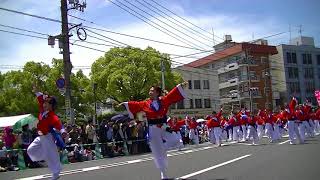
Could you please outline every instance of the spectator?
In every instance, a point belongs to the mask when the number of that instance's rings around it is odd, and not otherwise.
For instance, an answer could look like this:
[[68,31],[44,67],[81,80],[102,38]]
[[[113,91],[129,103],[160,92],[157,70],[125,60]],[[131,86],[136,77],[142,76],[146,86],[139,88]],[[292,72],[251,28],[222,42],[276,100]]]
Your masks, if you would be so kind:
[[[22,149],[27,149],[28,147],[32,142],[33,141],[31,129],[30,131],[29,126],[28,124],[22,127],[21,141],[21,145]],[[36,165],[30,158],[26,151],[24,150],[23,152],[25,163],[27,167],[35,167]]]
[[[112,124],[114,123],[110,122],[107,124],[106,135],[107,141],[108,143],[113,142],[113,131]],[[111,147],[107,144],[106,148],[108,156],[111,157],[115,156],[114,155],[113,153],[113,149],[112,145]]]
[[101,152],[103,156],[107,156],[106,148],[107,138],[106,134],[107,132],[107,127],[106,120],[103,120],[100,125],[98,132],[99,142],[102,143],[101,146]]
[[75,144],[77,140],[79,137],[78,129],[76,125],[72,125],[72,128],[70,132],[69,131],[70,141],[71,144]]
[[[87,136],[87,143],[89,144],[93,144],[94,143],[94,139],[96,135],[96,131],[94,125],[93,127],[93,122],[94,121],[90,120],[89,119],[88,124],[86,127],[85,132]],[[92,145],[91,148],[92,149],[94,149],[95,145]]]
[[87,136],[86,131],[86,127],[83,123],[83,125],[81,125],[81,130],[80,137],[81,141],[83,144],[87,144]]
[[12,171],[16,171],[20,169],[14,166],[13,165],[12,161],[10,157],[10,155],[11,154],[7,153],[7,149],[4,145],[2,141],[0,141],[0,171],[6,171],[8,170]]
[[114,150],[120,155],[124,155],[123,148],[123,133],[121,137],[120,129],[118,124],[114,124],[113,127],[113,137],[115,141],[115,145]]
[[[7,150],[11,150],[14,149],[14,145],[16,141],[16,138],[13,133],[13,129],[9,127],[6,127],[4,130],[3,140],[4,144],[4,146],[5,146]],[[8,153],[9,157],[13,163],[17,162],[17,157],[15,153],[16,152],[11,151]]]

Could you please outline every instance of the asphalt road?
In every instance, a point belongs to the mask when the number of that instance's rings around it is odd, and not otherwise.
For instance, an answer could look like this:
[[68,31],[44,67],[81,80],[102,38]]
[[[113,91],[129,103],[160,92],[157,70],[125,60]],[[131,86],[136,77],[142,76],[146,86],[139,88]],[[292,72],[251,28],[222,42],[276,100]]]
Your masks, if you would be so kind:
[[[182,151],[172,151],[168,153],[169,159],[169,176],[180,179],[223,180],[299,180],[313,180],[320,179],[320,136],[307,139],[306,143],[301,145],[289,145],[287,138],[283,138],[280,142],[270,144],[264,138],[259,146],[252,146],[248,143],[232,144],[226,144],[222,147],[215,147],[207,143],[198,147],[192,146],[187,148]],[[90,179],[105,180],[109,179],[124,180],[128,179],[133,180],[159,180],[160,176],[149,153],[144,155],[132,156],[115,158],[65,165],[60,180],[79,180]],[[37,169],[30,169],[22,171],[0,173],[0,180],[25,178],[30,180],[33,179],[44,179],[50,176],[49,172],[47,168],[41,168]]]

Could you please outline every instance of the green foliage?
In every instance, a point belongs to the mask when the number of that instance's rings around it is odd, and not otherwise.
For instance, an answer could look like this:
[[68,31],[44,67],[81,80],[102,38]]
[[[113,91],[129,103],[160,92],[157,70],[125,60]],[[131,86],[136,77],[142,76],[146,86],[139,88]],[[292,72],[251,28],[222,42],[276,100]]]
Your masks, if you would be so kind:
[[[125,48],[113,48],[102,57],[94,62],[91,69],[91,78],[87,77],[81,70],[71,74],[72,102],[72,106],[75,110],[75,118],[79,121],[84,121],[84,117],[93,116],[94,112],[94,101],[93,84],[97,82],[97,102],[106,103],[108,97],[116,101],[138,100],[147,99],[149,88],[153,85],[161,85],[161,59],[164,62],[165,70],[166,89],[169,90],[182,81],[181,75],[171,72],[171,63],[168,54],[162,54],[150,47],[143,50],[138,48],[128,47]],[[47,64],[30,61],[25,64],[23,69],[18,71],[10,71],[3,74],[0,71],[0,116],[6,116],[31,113],[37,116],[38,110],[36,99],[32,91],[33,84],[37,85],[39,90],[43,92],[47,92],[57,98],[58,104],[57,114],[64,116],[65,112],[64,103],[64,97],[57,88],[55,83],[58,78],[63,77],[63,61],[60,59],[53,59],[50,66]],[[109,118],[114,114],[99,118]]]
[[125,48],[114,48],[107,52],[104,57],[100,57],[92,66],[91,73],[92,80],[98,84],[98,90],[97,90],[99,98],[104,99],[109,97],[119,102],[130,100],[141,100],[147,98],[149,89],[152,85],[160,85],[161,75],[161,59],[164,60],[166,85],[167,89],[171,89],[178,83],[182,81],[182,77],[177,74],[172,73],[170,68],[171,66],[168,55],[164,54],[161,54],[154,49],[149,47],[144,50],[137,48],[127,47]]

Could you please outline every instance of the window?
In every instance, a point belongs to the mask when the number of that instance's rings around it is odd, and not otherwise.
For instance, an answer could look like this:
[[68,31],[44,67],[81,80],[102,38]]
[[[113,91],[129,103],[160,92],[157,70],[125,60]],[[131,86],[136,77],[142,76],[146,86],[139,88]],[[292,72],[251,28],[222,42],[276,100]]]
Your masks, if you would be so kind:
[[299,93],[300,93],[300,89],[299,82],[288,82],[288,89],[290,94]]
[[306,93],[312,93],[310,94],[314,93],[315,89],[315,85],[313,81],[308,81],[306,82],[305,83]]
[[177,105],[177,109],[184,109],[184,100],[182,100],[178,102]]
[[193,99],[190,99],[190,109],[193,109],[194,108]]
[[291,79],[295,79],[299,78],[299,75],[298,68],[294,67],[288,67],[288,77]]
[[195,99],[195,108],[202,108],[202,100],[200,99]]
[[303,64],[307,64],[307,55],[306,54],[302,54]]
[[303,64],[312,64],[312,55],[310,54],[304,54],[306,53],[302,54]]
[[201,89],[201,87],[200,80],[194,80],[194,89]]
[[207,108],[211,108],[211,106],[210,99],[204,99],[204,107]]
[[190,80],[188,80],[188,83],[189,89],[192,89],[192,81]]
[[297,58],[296,53],[292,53],[291,56],[292,54],[291,58],[292,56],[292,63],[297,64]]
[[286,54],[287,58],[287,63],[292,63],[291,53],[287,52]]
[[314,77],[313,68],[304,68],[304,78],[309,79],[313,79]]
[[209,82],[209,80],[203,80],[203,89],[210,89]]
[[307,62],[308,64],[312,64],[312,54],[307,54]]
[[317,55],[317,65],[320,65],[320,55]]

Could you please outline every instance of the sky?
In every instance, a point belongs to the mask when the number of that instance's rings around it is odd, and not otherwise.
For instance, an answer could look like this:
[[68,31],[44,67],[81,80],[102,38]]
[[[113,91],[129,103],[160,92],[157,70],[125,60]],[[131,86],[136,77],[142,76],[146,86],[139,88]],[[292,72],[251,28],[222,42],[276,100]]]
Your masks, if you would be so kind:
[[[196,55],[191,58],[178,58],[174,60],[182,64],[193,61],[210,53],[213,45],[222,41],[224,35],[232,35],[232,39],[237,42],[249,41],[281,32],[288,32],[290,25],[292,38],[300,35],[299,30],[301,25],[302,35],[314,37],[316,46],[320,47],[320,21],[319,0],[209,0],[153,0],[164,7],[155,4],[152,0],[111,0],[124,8],[130,8],[144,16],[143,21],[115,5],[108,0],[87,0],[87,8],[82,12],[70,9],[69,14],[88,20],[87,23],[69,16],[69,22],[78,23],[91,27],[95,27],[132,35],[189,47],[193,46],[193,49],[173,46],[136,39],[105,32],[92,30],[104,36],[100,36],[88,31],[87,41],[101,44],[95,45],[77,40],[76,32],[72,31],[71,43],[75,43],[100,50],[98,51],[70,45],[72,65],[77,68],[90,67],[94,61],[103,55],[113,43],[106,42],[106,36],[134,47],[145,48],[149,45],[163,53],[182,55],[203,52],[195,49],[202,49],[204,53]],[[47,64],[51,63],[52,58],[63,58],[57,45],[53,48],[47,45],[47,39],[40,39],[1,32],[3,30],[39,36],[46,38],[46,35],[39,35],[8,28],[1,25],[11,26],[52,35],[60,34],[61,24],[5,11],[0,9],[0,71],[7,72],[10,68],[22,66],[29,61],[43,62]],[[21,0],[17,1],[7,0],[0,0],[0,8],[5,8],[54,19],[60,20],[60,0]],[[286,33],[267,39],[271,45],[285,44],[289,42],[290,33]],[[84,69],[85,74],[89,74],[90,69]],[[171,36],[162,32],[168,30]],[[153,24],[157,29],[146,23]],[[91,37],[98,36],[100,40]],[[168,8],[170,12],[162,7]]]

